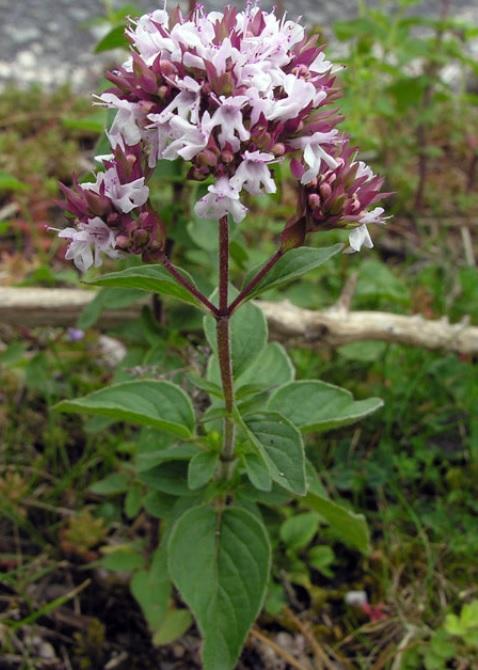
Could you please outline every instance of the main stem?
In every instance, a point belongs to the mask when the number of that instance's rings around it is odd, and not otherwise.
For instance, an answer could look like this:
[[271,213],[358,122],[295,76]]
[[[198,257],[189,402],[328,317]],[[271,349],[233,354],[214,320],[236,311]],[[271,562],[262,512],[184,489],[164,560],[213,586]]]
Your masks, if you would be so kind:
[[232,416],[234,404],[233,374],[230,347],[230,331],[229,327],[230,313],[228,307],[229,261],[229,246],[228,219],[226,215],[219,220],[219,308],[216,317],[216,325],[218,357],[225,403],[226,415],[224,419],[224,426],[223,443],[221,453],[221,474],[224,479],[228,479],[232,476],[234,458],[235,438],[235,428]]

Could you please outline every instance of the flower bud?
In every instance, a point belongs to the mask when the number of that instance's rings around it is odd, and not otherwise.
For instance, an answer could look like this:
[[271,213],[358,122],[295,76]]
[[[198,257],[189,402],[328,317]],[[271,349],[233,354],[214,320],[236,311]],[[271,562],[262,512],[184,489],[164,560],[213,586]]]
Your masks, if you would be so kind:
[[170,77],[178,74],[178,72],[177,68],[171,61],[167,60],[162,60],[161,63],[161,71],[162,75],[166,77]]
[[319,208],[321,205],[321,198],[318,193],[313,193],[308,196],[308,203],[309,207],[313,210]]
[[321,196],[324,200],[328,199],[331,196],[332,192],[332,188],[329,183],[325,182],[319,186],[319,192]]
[[115,240],[115,244],[116,248],[124,250],[127,250],[130,245],[130,241],[128,237],[125,235],[118,235]]
[[141,228],[137,228],[132,234],[132,238],[135,245],[141,247],[145,245],[149,240],[149,234],[147,230]]
[[278,143],[274,144],[271,150],[274,155],[278,157],[279,157],[285,154],[286,150],[285,145],[282,143]]
[[221,158],[223,163],[228,164],[234,161],[234,153],[229,149],[224,149],[221,153]]
[[206,166],[215,167],[218,162],[218,158],[216,153],[209,149],[205,149],[199,153],[195,160],[198,164],[202,166]]

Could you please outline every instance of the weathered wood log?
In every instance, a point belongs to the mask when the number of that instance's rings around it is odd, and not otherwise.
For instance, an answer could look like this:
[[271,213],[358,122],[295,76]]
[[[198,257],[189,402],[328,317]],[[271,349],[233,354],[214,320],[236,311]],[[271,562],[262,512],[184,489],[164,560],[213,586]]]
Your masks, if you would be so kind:
[[[478,328],[470,326],[465,322],[451,325],[446,319],[430,320],[417,315],[408,316],[374,311],[350,311],[340,306],[321,311],[313,311],[300,308],[287,301],[275,302],[258,301],[266,316],[273,338],[311,346],[324,345],[334,347],[353,342],[368,340],[391,342],[468,354],[478,353]],[[32,327],[39,326],[73,326],[83,308],[94,298],[96,292],[80,289],[14,288],[0,288],[0,322],[8,325]],[[99,327],[108,327],[138,316],[140,306],[133,305],[126,308],[104,311],[99,323]]]

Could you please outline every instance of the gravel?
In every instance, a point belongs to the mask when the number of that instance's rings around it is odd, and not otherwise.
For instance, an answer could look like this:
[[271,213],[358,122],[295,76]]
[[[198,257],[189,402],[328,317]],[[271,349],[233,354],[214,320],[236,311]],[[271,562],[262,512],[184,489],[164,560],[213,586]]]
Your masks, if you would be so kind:
[[[38,83],[50,89],[67,82],[77,91],[88,91],[111,60],[111,55],[98,56],[93,53],[94,45],[102,35],[102,27],[92,24],[92,19],[103,14],[106,0],[19,0],[0,0],[0,84],[11,83],[26,86]],[[318,22],[329,27],[334,20],[352,17],[356,14],[357,0],[335,0],[331,2],[312,0],[285,0],[284,4],[293,19],[301,15],[307,23]],[[478,22],[478,8],[476,0],[453,0],[453,15]],[[138,0],[136,4],[142,10],[152,9],[162,4],[162,0]],[[420,11],[434,15],[437,10],[438,0],[425,0]],[[208,8],[221,9],[225,3],[217,0],[210,0],[207,4]],[[269,8],[274,2],[264,0],[262,7]]]

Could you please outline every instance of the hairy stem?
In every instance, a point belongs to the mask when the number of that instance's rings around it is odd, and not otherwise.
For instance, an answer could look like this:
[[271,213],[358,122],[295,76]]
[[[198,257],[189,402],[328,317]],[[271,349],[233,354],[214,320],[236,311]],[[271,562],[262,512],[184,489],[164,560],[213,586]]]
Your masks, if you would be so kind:
[[230,311],[228,307],[229,259],[229,247],[228,224],[227,216],[220,218],[219,225],[219,309],[216,315],[217,327],[216,325],[218,357],[225,402],[226,415],[224,419],[224,425],[223,444],[221,452],[221,476],[225,479],[230,479],[233,469],[235,442],[235,428],[232,416],[234,400],[233,378],[230,345],[230,331],[229,327]]
[[232,314],[235,309],[239,306],[256,287],[283,255],[284,251],[282,249],[278,249],[275,253],[264,265],[252,279],[248,283],[232,303],[229,308],[229,313]]
[[208,300],[206,296],[201,293],[187,278],[182,275],[165,254],[162,254],[159,258],[159,260],[163,266],[170,275],[175,278],[177,282],[181,284],[188,292],[198,300],[215,316],[218,314],[218,309]]

